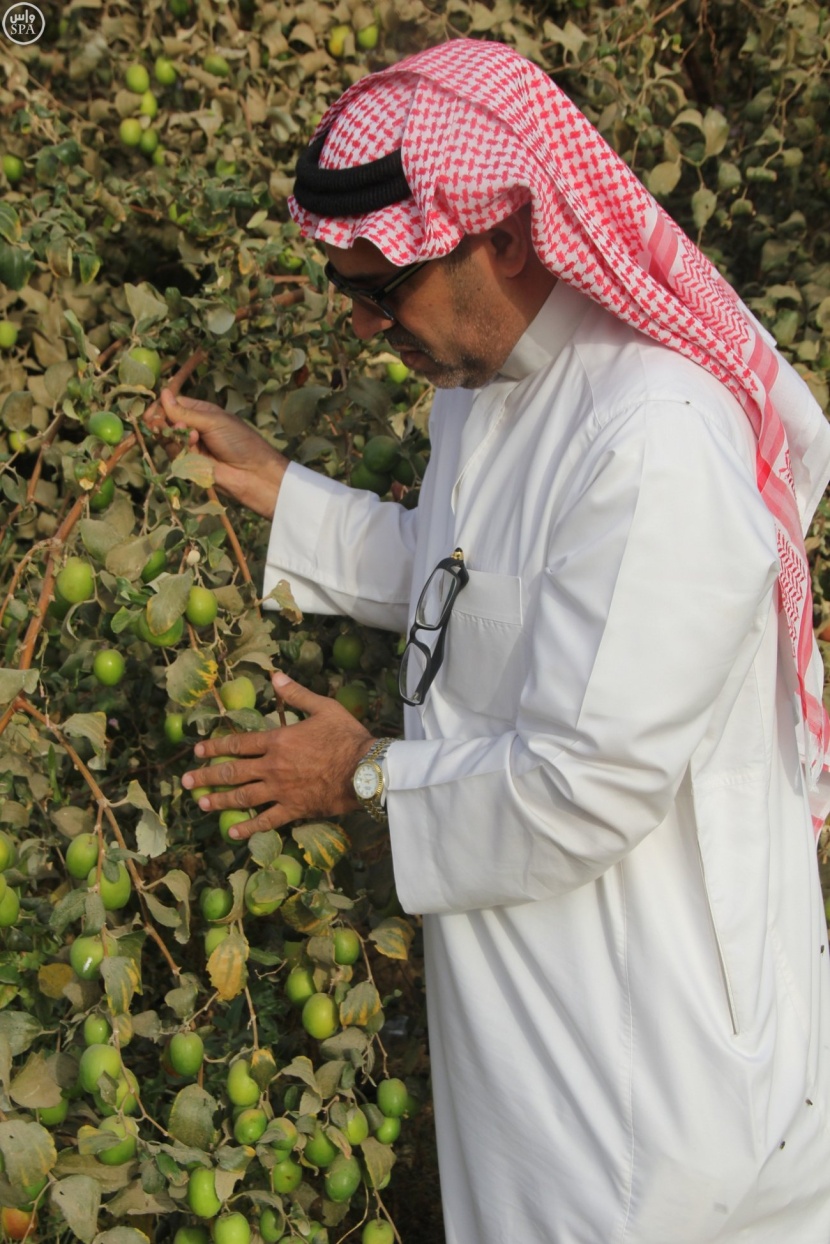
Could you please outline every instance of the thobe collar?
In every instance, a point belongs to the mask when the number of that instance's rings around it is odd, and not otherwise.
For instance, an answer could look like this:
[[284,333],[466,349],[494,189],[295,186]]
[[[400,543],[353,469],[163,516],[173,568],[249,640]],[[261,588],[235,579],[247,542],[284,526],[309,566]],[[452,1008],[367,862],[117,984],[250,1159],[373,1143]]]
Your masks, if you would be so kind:
[[506,411],[508,403],[519,397],[521,382],[553,363],[567,346],[585,316],[595,304],[586,296],[559,279],[541,308],[494,378],[477,391],[470,391],[470,405],[464,424],[459,447],[458,470],[451,495],[452,510],[457,514],[462,481],[471,479]]
[[553,362],[563,350],[592,305],[588,297],[559,279],[545,302],[501,367],[496,379],[520,381]]

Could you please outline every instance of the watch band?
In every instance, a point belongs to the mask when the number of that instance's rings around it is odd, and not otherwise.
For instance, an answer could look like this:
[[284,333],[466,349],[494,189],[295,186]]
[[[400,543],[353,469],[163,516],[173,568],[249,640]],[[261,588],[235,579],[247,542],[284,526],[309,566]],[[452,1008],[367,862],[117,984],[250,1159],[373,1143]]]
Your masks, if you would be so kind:
[[355,770],[355,779],[363,766],[367,766],[376,771],[376,785],[370,797],[362,794],[355,783],[355,792],[363,808],[377,821],[382,823],[387,821],[388,817],[382,798],[385,790],[382,762],[390,745],[395,739],[385,737],[375,741],[361,760]]

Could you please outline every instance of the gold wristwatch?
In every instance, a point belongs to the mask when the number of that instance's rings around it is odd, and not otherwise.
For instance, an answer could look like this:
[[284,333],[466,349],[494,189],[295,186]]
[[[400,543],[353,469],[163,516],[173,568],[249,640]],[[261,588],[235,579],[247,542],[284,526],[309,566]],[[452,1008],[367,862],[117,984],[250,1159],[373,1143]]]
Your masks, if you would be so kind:
[[363,808],[378,822],[386,822],[387,813],[382,801],[385,787],[382,766],[382,760],[394,739],[390,738],[377,739],[358,765],[353,776],[353,786],[355,793]]

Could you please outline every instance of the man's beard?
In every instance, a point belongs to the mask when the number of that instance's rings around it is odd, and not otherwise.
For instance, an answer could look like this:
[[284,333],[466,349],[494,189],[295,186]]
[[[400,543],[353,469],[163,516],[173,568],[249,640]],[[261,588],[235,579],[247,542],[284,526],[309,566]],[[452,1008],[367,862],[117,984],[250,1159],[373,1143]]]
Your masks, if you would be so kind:
[[492,363],[477,356],[462,353],[457,360],[451,361],[441,359],[420,340],[397,329],[383,335],[392,349],[418,352],[429,360],[430,366],[417,368],[435,388],[448,389],[459,387],[473,389],[479,388],[489,380],[495,373]]

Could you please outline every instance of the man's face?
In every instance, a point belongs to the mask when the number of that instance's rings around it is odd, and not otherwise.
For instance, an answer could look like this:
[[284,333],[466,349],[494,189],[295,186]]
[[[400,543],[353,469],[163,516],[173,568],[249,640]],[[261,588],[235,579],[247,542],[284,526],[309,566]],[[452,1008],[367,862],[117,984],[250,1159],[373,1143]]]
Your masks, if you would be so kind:
[[[396,312],[394,320],[358,301],[353,302],[352,325],[357,336],[366,340],[380,333],[406,364],[439,388],[478,388],[497,372],[516,342],[516,335],[507,330],[506,322],[513,318],[502,314],[500,291],[483,256],[483,248],[474,238],[465,248],[463,257],[454,261],[434,260],[412,275],[388,296],[388,306]],[[360,238],[352,248],[342,249],[326,245],[327,256],[338,273],[352,283],[374,290],[399,272],[372,243]]]

